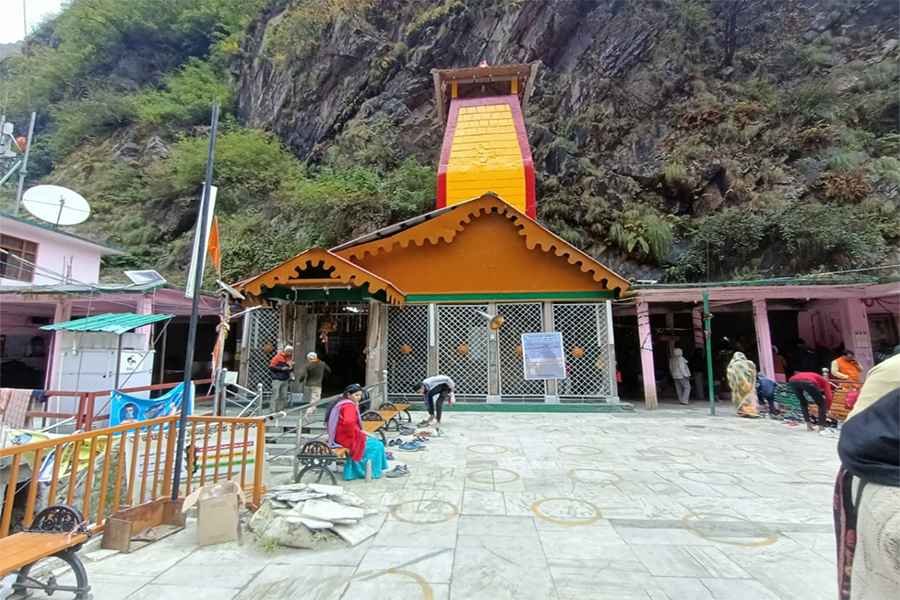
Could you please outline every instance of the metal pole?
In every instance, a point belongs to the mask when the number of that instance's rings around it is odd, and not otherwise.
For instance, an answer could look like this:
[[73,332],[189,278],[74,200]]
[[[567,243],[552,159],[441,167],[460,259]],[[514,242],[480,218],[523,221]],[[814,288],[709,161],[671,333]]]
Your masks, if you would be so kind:
[[715,417],[715,401],[714,392],[713,369],[711,326],[712,313],[710,313],[709,292],[705,290],[703,294],[704,332],[706,352],[707,376],[707,384],[708,390],[710,415]]
[[172,499],[177,500],[180,486],[187,424],[187,401],[190,390],[198,316],[199,301],[202,278],[203,255],[206,251],[206,237],[207,211],[213,174],[213,165],[217,132],[219,116],[219,103],[215,102],[212,108],[211,126],[206,167],[206,173],[195,235],[199,241],[198,246],[198,255],[195,266],[193,286],[192,308],[188,330],[183,385],[183,393],[182,408],[180,414],[173,478]]
[[20,206],[24,189],[24,184],[27,173],[28,163],[30,152],[32,145],[32,140],[36,117],[36,112],[32,112],[28,132],[26,143],[26,147],[19,174],[18,186],[17,190],[16,201],[15,214],[18,214],[20,210]]
[[120,377],[121,358],[122,346],[123,335],[119,333],[117,344],[116,366],[115,370],[114,387],[113,389],[117,391],[119,389]]

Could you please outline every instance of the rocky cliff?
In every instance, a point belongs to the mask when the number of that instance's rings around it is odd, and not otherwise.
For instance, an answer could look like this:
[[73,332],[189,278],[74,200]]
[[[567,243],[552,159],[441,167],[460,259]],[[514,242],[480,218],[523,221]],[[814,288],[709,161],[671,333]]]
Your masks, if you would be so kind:
[[[226,66],[235,120],[227,127],[238,146],[238,132],[272,131],[293,156],[289,160],[276,152],[262,162],[233,149],[223,168],[242,195],[224,203],[226,239],[240,240],[234,273],[261,268],[308,243],[328,243],[430,208],[442,127],[434,118],[431,68],[536,61],[542,65],[525,115],[537,171],[539,219],[563,236],[631,276],[675,281],[763,276],[864,267],[895,262],[900,232],[900,133],[897,122],[898,4],[895,0],[377,0],[263,0],[232,38],[226,58],[203,59]],[[139,113],[105,130],[103,139],[127,139],[139,149],[155,139],[154,153],[129,158],[138,184],[155,196],[144,205],[144,217],[179,224],[174,229],[141,224],[136,246],[159,243],[167,251],[142,255],[175,270],[182,262],[196,176],[170,179],[189,137],[203,134],[202,120],[185,121],[173,129],[155,126]],[[54,168],[89,186],[90,180],[69,156],[57,158]],[[148,84],[171,94],[175,86],[164,77]],[[113,204],[120,184],[114,179],[104,189]],[[101,161],[122,149],[104,141]],[[293,168],[299,175],[286,182],[282,174]]]

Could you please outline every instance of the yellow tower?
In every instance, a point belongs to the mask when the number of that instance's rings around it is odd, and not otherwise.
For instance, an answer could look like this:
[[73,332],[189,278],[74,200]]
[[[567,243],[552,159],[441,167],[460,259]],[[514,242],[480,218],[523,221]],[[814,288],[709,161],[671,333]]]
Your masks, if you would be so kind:
[[477,67],[470,68],[433,70],[438,118],[445,126],[438,176],[437,208],[458,204],[491,191],[504,201],[531,218],[536,217],[535,179],[533,162],[523,116],[523,107],[530,93],[538,63],[528,64],[489,66],[483,63]]

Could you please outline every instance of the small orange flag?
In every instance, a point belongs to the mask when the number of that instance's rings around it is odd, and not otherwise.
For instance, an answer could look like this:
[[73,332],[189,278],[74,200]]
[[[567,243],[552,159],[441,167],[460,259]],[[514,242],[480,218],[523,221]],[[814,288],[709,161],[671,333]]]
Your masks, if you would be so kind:
[[219,231],[218,220],[216,216],[213,216],[213,219],[208,242],[207,247],[208,254],[211,261],[216,270],[217,275],[221,276],[221,249]]

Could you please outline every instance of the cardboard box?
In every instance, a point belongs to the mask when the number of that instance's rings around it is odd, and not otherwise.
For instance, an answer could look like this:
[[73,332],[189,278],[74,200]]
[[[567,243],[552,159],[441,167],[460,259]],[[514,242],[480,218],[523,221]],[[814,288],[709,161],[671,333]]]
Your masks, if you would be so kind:
[[240,510],[244,503],[243,493],[239,485],[232,481],[225,481],[217,483],[206,485],[191,493],[184,501],[183,508],[184,513],[196,504],[198,510],[197,539],[198,545],[209,545],[232,541],[240,539]]

